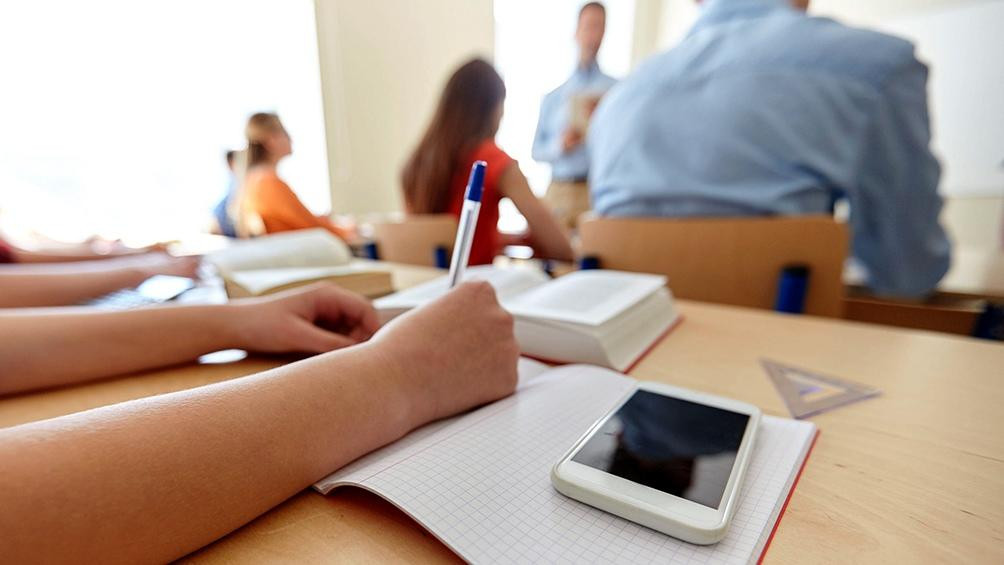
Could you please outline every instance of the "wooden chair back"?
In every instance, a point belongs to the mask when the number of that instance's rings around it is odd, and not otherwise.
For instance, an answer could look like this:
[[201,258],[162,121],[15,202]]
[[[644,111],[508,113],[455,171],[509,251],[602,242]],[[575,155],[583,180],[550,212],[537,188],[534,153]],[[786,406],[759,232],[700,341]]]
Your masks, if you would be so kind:
[[847,227],[828,216],[801,216],[799,217],[684,219],[650,218],[583,218],[579,227],[583,256],[597,258],[601,268],[667,275],[669,288],[679,298],[758,308],[773,309],[776,300],[781,272],[788,266],[803,266],[810,269],[803,313],[840,318],[843,313],[844,284],[841,278],[849,240]]
[[445,250],[447,264],[454,243],[457,227],[457,219],[451,214],[435,214],[431,215],[409,215],[403,221],[372,224],[379,259],[386,261],[425,266],[437,266],[437,248]]

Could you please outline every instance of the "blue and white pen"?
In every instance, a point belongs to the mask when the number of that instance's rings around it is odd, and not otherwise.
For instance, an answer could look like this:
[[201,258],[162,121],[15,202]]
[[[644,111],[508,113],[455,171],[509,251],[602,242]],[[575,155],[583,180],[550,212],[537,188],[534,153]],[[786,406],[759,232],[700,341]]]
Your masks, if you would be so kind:
[[487,163],[483,161],[476,161],[472,166],[466,190],[464,203],[461,212],[450,265],[449,287],[453,288],[461,282],[468,262],[481,204],[483,184]]

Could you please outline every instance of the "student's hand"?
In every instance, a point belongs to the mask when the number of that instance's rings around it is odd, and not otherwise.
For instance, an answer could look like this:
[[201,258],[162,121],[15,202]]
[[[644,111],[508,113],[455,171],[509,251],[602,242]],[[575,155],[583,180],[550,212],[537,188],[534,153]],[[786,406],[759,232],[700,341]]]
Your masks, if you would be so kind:
[[363,297],[328,283],[317,283],[266,297],[240,300],[230,303],[233,315],[229,323],[235,331],[240,348],[265,353],[283,353],[288,352],[321,353],[367,341],[380,326],[372,305]]
[[583,141],[583,135],[578,129],[570,128],[564,131],[562,138],[562,152],[567,153],[579,146]]
[[388,368],[398,374],[409,395],[412,427],[466,410],[511,394],[516,387],[519,349],[513,333],[513,317],[499,305],[492,287],[485,282],[469,282],[461,285],[441,298],[401,316],[384,327],[372,340],[373,347],[384,354]]

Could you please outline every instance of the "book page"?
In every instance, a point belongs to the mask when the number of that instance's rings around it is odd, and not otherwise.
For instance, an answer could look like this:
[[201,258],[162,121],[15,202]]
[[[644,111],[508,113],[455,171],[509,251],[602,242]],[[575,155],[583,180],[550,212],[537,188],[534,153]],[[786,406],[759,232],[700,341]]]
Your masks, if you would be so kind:
[[588,270],[574,272],[505,300],[504,307],[516,316],[551,320],[598,326],[624,312],[666,285],[665,276],[604,270]]
[[[548,281],[549,277],[543,272],[533,269],[506,269],[496,268],[490,265],[481,265],[468,268],[464,273],[463,281],[481,280],[489,282],[495,289],[500,300],[517,295],[529,289]],[[378,309],[408,309],[416,307],[438,298],[448,291],[448,277],[445,276],[374,301],[374,306]]]
[[228,248],[208,254],[206,259],[224,273],[230,273],[243,270],[270,269],[288,267],[315,267],[344,265],[351,261],[351,253],[346,244],[329,232],[321,228],[285,232],[236,242]]
[[710,546],[691,545],[560,495],[550,484],[550,469],[585,431],[635,388],[636,381],[600,368],[579,365],[553,369],[536,378],[515,395],[458,417],[428,425],[387,447],[362,458],[314,485],[323,494],[340,485],[357,485],[383,496],[423,525],[468,562],[582,562],[739,563],[756,562],[815,434],[814,424],[764,416],[733,520],[725,540]]
[[260,294],[268,290],[292,283],[330,277],[334,277],[373,272],[366,263],[350,263],[345,265],[329,267],[296,267],[244,270],[231,273],[228,278],[254,294]]

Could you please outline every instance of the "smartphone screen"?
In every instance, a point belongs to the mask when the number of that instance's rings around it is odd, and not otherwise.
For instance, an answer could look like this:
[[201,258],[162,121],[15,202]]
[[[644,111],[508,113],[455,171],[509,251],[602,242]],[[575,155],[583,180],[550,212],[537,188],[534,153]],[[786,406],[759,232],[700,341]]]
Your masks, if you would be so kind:
[[662,395],[639,389],[620,409],[601,426],[571,459],[576,462],[714,509],[719,507],[749,420],[748,415]]

